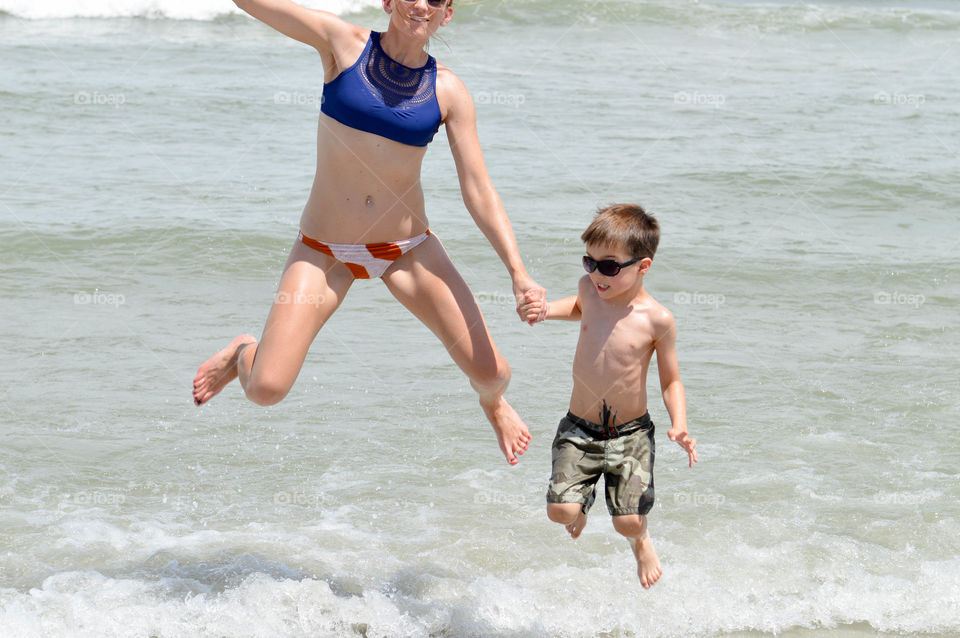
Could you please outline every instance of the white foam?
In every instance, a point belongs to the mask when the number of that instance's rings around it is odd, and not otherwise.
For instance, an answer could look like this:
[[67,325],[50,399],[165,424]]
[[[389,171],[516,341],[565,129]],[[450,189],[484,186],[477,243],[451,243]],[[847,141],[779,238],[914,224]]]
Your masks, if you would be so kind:
[[[0,10],[21,17],[30,19],[139,17],[193,20],[211,20],[222,15],[243,13],[227,0],[47,0],[40,2],[33,0],[0,0]],[[304,6],[326,10],[340,15],[380,6],[380,0],[304,0],[299,3]]]
[[[956,559],[921,562],[911,573],[881,574],[868,567],[873,560],[896,562],[894,551],[871,550],[824,535],[813,540],[829,546],[833,560],[796,559],[805,554],[803,539],[759,547],[735,540],[726,547],[723,560],[717,560],[717,547],[692,548],[663,540],[659,545],[666,572],[655,588],[644,592],[634,579],[631,554],[624,543],[563,545],[558,535],[556,547],[546,548],[553,560],[527,559],[537,565],[505,573],[477,573],[454,562],[449,566],[409,559],[403,567],[327,553],[328,573],[308,576],[289,566],[247,554],[219,554],[182,564],[163,555],[136,569],[110,575],[94,570],[65,571],[45,578],[31,589],[0,589],[0,628],[15,636],[100,636],[161,635],[166,638],[217,636],[340,636],[363,632],[368,636],[427,636],[441,634],[464,636],[515,635],[553,637],[593,636],[600,633],[671,636],[707,636],[722,632],[755,630],[776,633],[798,626],[826,628],[861,623],[890,632],[951,632],[960,627],[960,610],[950,604],[960,593],[960,565]],[[202,553],[203,540],[193,537],[186,544]],[[292,536],[277,543],[275,549],[288,546]],[[212,544],[221,547],[226,539],[219,536]]]

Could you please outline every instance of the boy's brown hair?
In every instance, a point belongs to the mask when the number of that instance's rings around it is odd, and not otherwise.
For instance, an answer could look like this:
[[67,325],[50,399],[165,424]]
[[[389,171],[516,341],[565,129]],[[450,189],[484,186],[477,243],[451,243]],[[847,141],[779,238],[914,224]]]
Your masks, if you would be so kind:
[[660,229],[657,221],[653,216],[646,213],[642,207],[636,204],[613,204],[599,210],[594,219],[581,236],[583,243],[610,246],[623,246],[634,258],[653,258],[659,242]]

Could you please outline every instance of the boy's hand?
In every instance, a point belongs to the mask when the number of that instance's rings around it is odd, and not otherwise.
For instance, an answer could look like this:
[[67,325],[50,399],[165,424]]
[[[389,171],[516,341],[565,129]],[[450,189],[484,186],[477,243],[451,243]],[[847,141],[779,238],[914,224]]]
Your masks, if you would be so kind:
[[672,429],[668,431],[669,440],[677,442],[688,454],[689,462],[689,467],[693,468],[693,463],[698,461],[698,456],[696,450],[696,439],[689,437],[687,430],[678,430]]
[[533,326],[536,322],[545,321],[549,305],[545,298],[540,298],[532,291],[525,294],[518,307],[518,312],[522,320]]
[[514,292],[517,303],[517,310],[518,314],[522,320],[532,325],[537,322],[545,320],[547,312],[546,290],[530,279],[526,284],[514,284]]

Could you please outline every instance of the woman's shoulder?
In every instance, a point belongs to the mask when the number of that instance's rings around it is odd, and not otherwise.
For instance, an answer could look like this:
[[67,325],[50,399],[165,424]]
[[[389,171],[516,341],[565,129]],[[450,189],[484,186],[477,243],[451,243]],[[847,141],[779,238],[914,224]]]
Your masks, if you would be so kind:
[[466,86],[458,76],[445,66],[437,62],[436,85],[437,101],[441,108],[442,120],[447,123],[456,122],[470,122],[476,117],[473,108],[473,100]]
[[438,95],[453,100],[464,96],[469,97],[469,92],[466,86],[460,78],[451,70],[445,65],[437,61],[436,64],[436,88]]
[[451,82],[458,82],[462,84],[457,75],[447,66],[434,58],[436,66],[437,80],[438,82],[443,81],[448,83]]
[[373,30],[368,28],[358,26],[340,19],[340,24],[336,27],[335,38],[342,43],[354,44],[359,43],[365,45],[370,38]]

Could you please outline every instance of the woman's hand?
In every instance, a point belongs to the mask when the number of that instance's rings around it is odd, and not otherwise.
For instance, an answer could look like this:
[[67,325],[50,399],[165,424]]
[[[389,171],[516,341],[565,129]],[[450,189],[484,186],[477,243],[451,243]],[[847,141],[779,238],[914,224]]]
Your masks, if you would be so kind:
[[535,289],[527,292],[521,301],[518,309],[521,319],[531,325],[544,320],[549,316],[549,302],[544,298],[539,295],[539,289]]
[[[533,325],[534,323],[545,320],[548,308],[545,289],[528,276],[524,275],[514,279],[513,286],[514,295],[517,302],[517,312],[521,320]],[[530,310],[535,308],[535,314]]]

